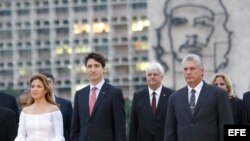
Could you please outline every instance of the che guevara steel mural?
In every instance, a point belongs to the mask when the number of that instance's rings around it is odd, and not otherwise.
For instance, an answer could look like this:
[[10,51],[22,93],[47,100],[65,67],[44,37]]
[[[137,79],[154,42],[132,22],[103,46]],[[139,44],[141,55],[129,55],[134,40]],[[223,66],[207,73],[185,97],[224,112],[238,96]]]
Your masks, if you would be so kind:
[[[156,58],[168,71],[170,67],[174,71],[176,71],[176,65],[181,62],[184,56],[189,53],[194,53],[200,55],[204,59],[209,60],[213,62],[213,68],[209,68],[215,72],[216,72],[227,67],[229,60],[228,56],[231,49],[231,38],[232,32],[228,29],[227,24],[229,17],[227,10],[222,0],[212,0],[208,1],[204,0],[166,0],[163,11],[164,19],[161,25],[155,29],[157,39],[156,44],[154,48]],[[172,59],[172,63],[168,64],[164,57],[166,54],[171,55]],[[163,45],[163,40],[168,40],[167,45]],[[164,32],[168,32],[164,34],[169,37],[163,37]]]

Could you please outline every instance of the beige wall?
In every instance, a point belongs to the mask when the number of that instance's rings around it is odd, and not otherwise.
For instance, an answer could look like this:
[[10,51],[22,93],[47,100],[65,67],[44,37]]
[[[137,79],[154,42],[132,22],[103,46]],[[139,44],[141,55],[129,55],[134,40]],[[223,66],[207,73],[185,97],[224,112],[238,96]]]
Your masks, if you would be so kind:
[[[249,8],[250,4],[250,0],[243,0],[239,1],[233,0],[223,0],[223,2],[228,11],[229,17],[227,25],[228,29],[233,32],[232,37],[232,43],[231,50],[228,56],[230,60],[228,66],[224,69],[220,70],[220,72],[226,73],[231,79],[233,83],[236,95],[241,98],[243,93],[250,90],[250,28],[249,30],[250,22],[250,10]],[[161,25],[164,19],[163,10],[165,0],[157,0],[157,2],[154,0],[148,0],[148,13],[151,24],[149,31],[149,39],[152,47],[156,45],[156,36],[155,29]],[[169,42],[167,34],[167,29],[166,27],[162,29],[166,32],[162,32],[162,39],[163,37],[162,44],[167,53],[164,55],[164,59],[168,64],[172,64],[172,60],[171,53],[169,47]],[[211,67],[212,66],[211,61],[205,59],[204,62],[205,68],[207,71],[204,77],[204,80],[209,83],[210,79],[213,74]],[[170,70],[166,74],[165,81],[164,79],[164,84],[169,87],[174,87],[173,81],[173,77],[172,65],[170,65]],[[180,88],[186,84],[182,76],[181,72],[177,75],[176,84],[176,89]],[[155,54],[152,48],[150,55],[151,59],[155,60]],[[177,66],[181,71],[181,63]],[[207,1],[208,3],[212,1]]]

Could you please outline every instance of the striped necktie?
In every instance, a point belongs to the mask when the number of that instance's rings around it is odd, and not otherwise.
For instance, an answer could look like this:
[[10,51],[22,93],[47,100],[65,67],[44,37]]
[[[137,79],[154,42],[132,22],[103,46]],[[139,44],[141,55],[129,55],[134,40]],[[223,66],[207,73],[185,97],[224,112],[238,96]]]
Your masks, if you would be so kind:
[[191,113],[193,114],[194,113],[195,105],[195,94],[196,92],[193,88],[191,91],[190,104],[189,102]]

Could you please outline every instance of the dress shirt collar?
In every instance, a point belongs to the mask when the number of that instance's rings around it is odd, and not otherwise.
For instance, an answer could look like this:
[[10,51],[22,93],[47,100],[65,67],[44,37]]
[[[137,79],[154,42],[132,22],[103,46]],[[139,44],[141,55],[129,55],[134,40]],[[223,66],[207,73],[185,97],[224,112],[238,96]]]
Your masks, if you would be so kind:
[[160,96],[161,91],[162,89],[162,85],[160,85],[160,87],[155,90],[152,90],[149,86],[148,88],[150,97],[151,95],[152,97],[152,93],[155,92],[156,94],[156,96]]
[[92,84],[90,84],[90,89],[91,91],[94,86],[95,88],[96,86],[97,90],[101,90],[102,87],[105,81],[104,80],[104,79],[96,85],[95,86]]
[[196,92],[197,93],[199,94],[202,88],[204,82],[202,80],[195,88],[190,88],[192,87],[188,86],[188,92],[191,93],[191,90],[194,89]]

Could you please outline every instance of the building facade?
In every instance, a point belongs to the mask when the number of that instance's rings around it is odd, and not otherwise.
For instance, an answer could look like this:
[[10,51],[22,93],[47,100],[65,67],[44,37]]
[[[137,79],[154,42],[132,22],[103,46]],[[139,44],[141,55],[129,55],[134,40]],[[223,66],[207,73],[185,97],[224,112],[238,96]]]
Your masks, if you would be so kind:
[[0,0],[0,7],[0,91],[9,87],[17,90],[21,90],[25,89],[29,86],[28,82],[32,74],[43,72],[50,72],[55,76],[58,95],[66,98],[71,99],[76,90],[83,87],[88,84],[88,79],[85,73],[84,58],[87,53],[94,51],[103,54],[107,60],[106,79],[111,83],[123,89],[125,98],[132,98],[134,91],[146,85],[145,68],[148,62],[149,45],[148,40],[148,33],[149,21],[147,15],[147,0]]

